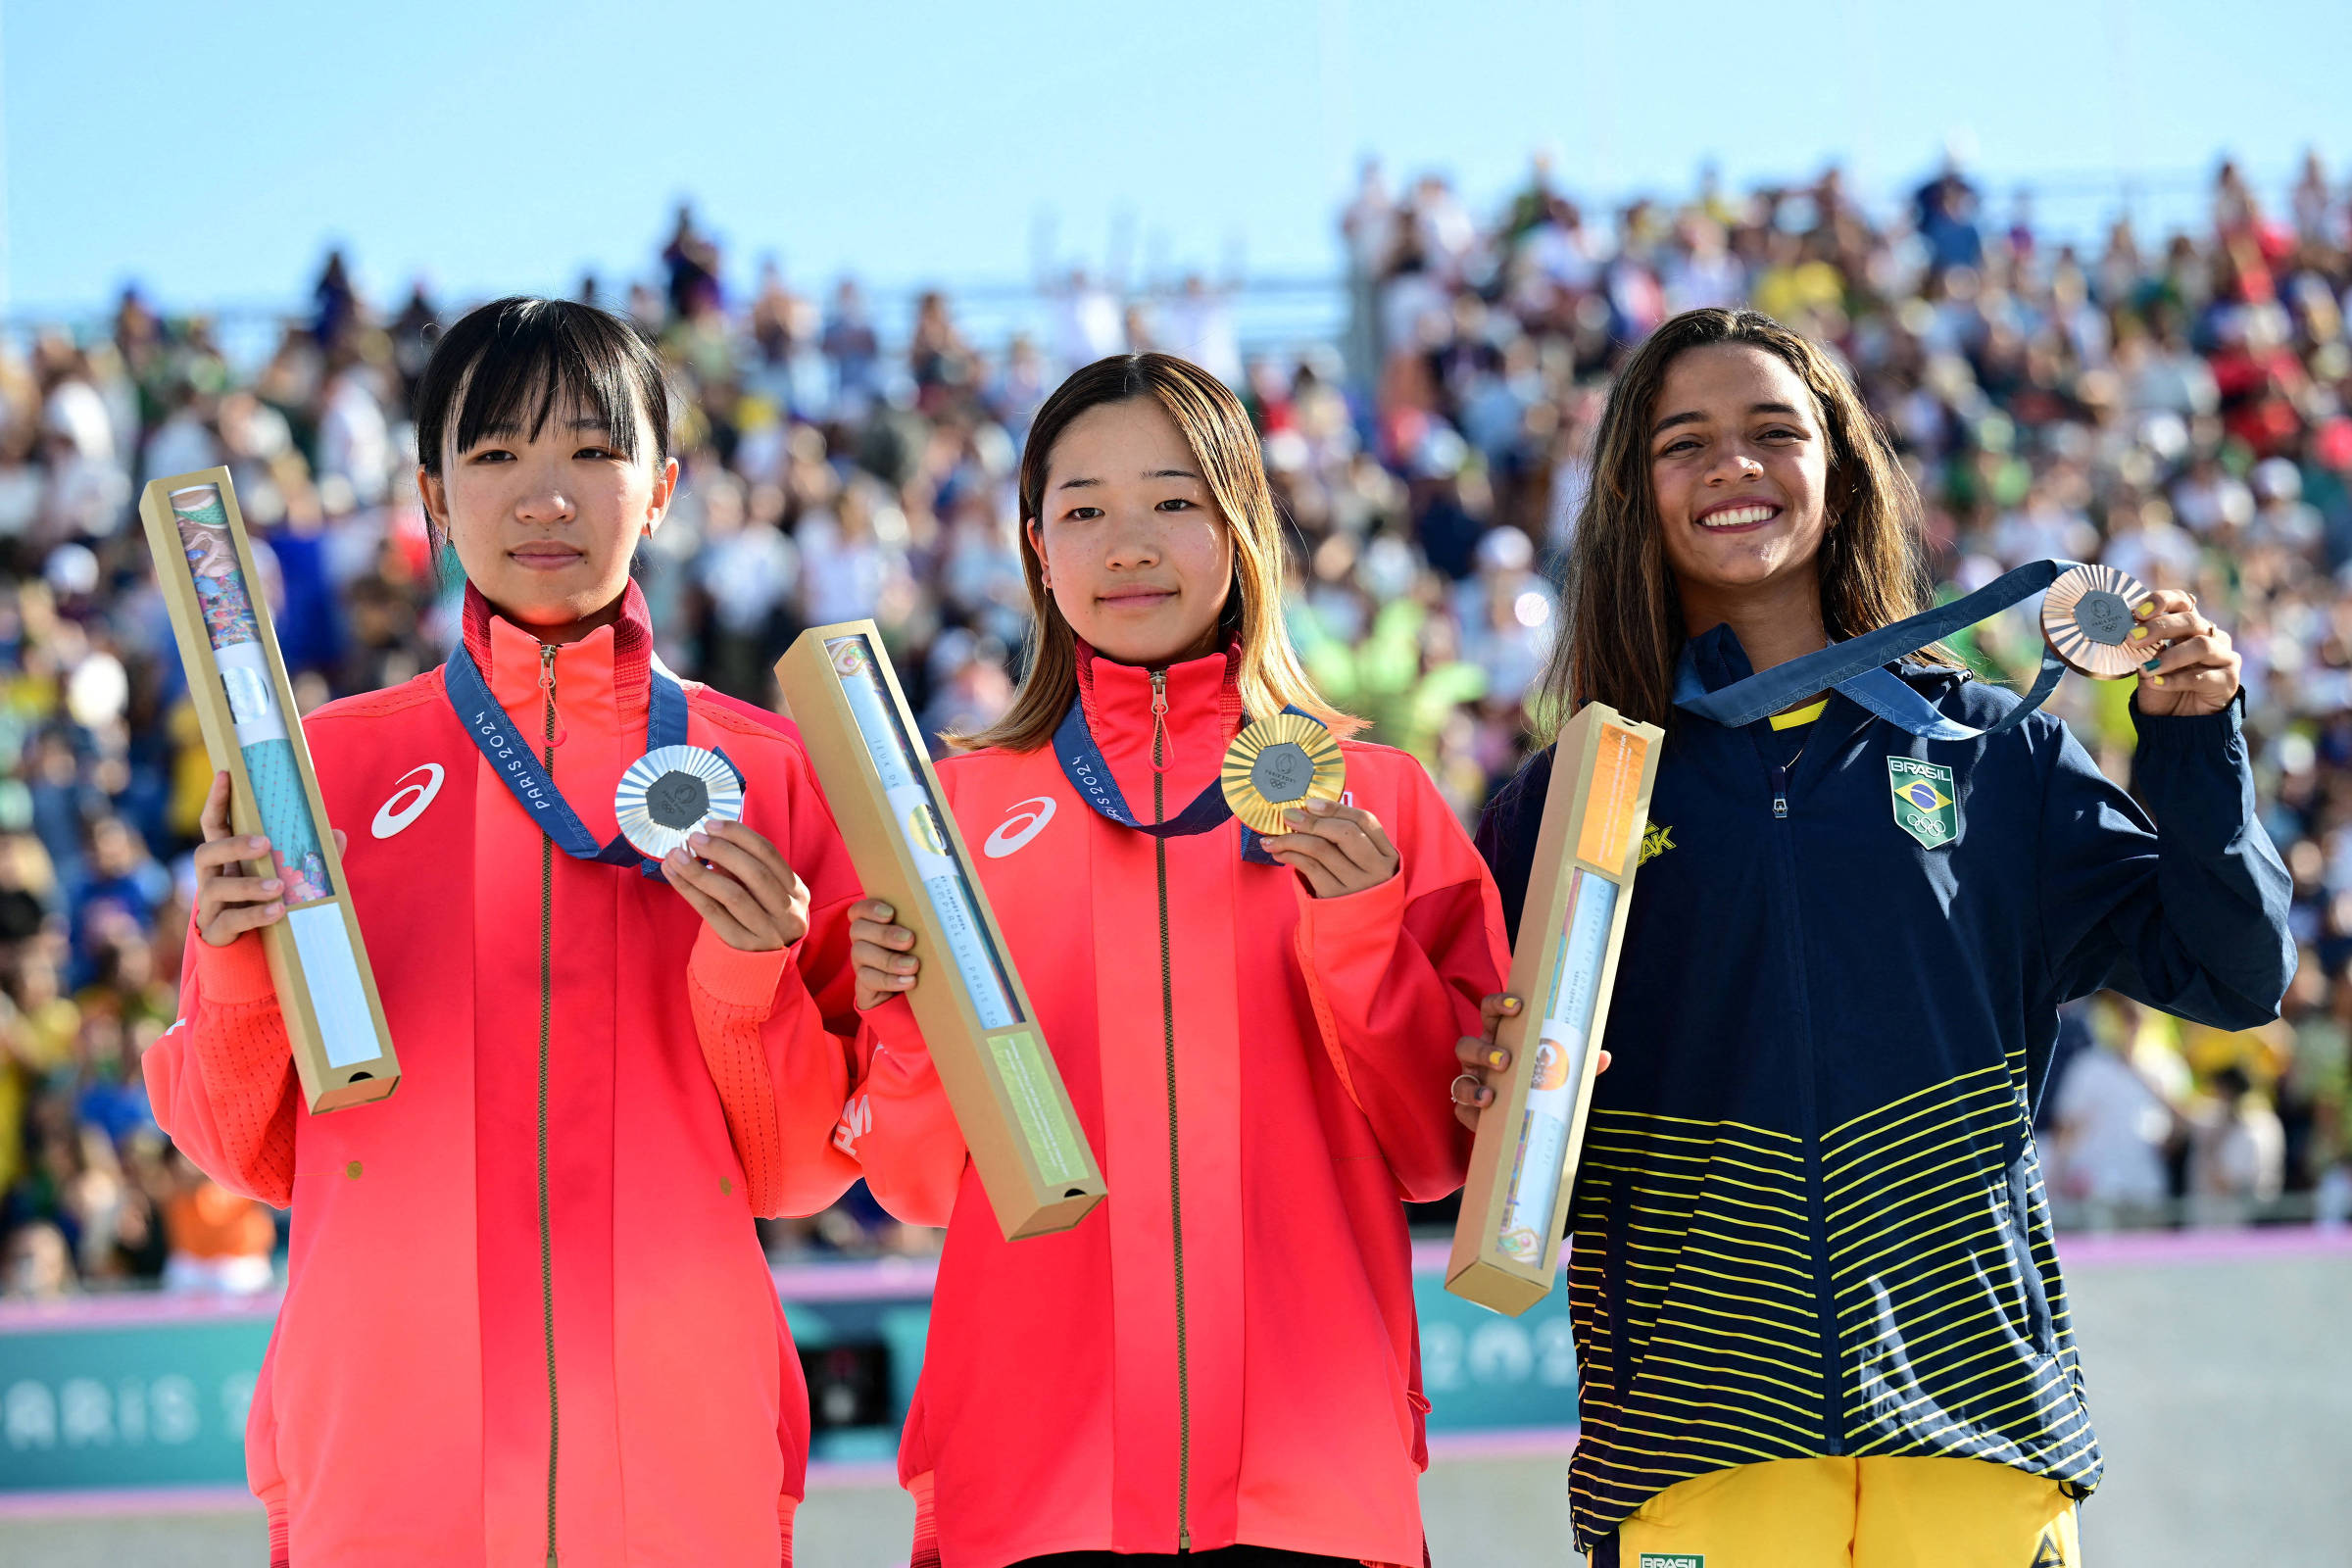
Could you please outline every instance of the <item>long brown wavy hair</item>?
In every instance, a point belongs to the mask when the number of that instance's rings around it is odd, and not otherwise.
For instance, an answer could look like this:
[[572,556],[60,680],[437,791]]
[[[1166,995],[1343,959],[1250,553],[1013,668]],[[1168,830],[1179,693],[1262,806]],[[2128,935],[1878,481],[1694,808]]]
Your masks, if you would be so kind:
[[1197,461],[1235,544],[1234,582],[1222,613],[1222,632],[1237,650],[1239,693],[1244,712],[1260,719],[1293,706],[1324,721],[1337,735],[1352,734],[1361,724],[1326,702],[1314,688],[1290,642],[1282,614],[1285,546],[1256,433],[1244,407],[1219,378],[1187,361],[1155,352],[1107,357],[1073,373],[1049,397],[1034,419],[1020,465],[1021,561],[1032,610],[1025,672],[1006,715],[978,734],[944,737],[961,751],[992,747],[1026,753],[1047,746],[1077,692],[1076,636],[1049,590],[1027,524],[1041,517],[1052,454],[1059,437],[1078,416],[1096,408],[1149,397],[1170,416]]
[[[1718,345],[1746,345],[1776,356],[1791,368],[1812,392],[1828,439],[1828,523],[1818,561],[1821,613],[1829,636],[1841,641],[1918,612],[1932,603],[1917,490],[1842,368],[1815,343],[1757,312],[1707,308],[1683,313],[1664,323],[1633,354],[1612,387],[1593,443],[1592,482],[1578,518],[1562,586],[1564,626],[1529,710],[1539,740],[1547,741],[1579,706],[1600,700],[1632,718],[1669,725],[1676,667],[1688,633],[1660,532],[1648,439],[1658,395],[1674,360],[1690,350]],[[1929,662],[1958,663],[1943,648],[1920,650]]]

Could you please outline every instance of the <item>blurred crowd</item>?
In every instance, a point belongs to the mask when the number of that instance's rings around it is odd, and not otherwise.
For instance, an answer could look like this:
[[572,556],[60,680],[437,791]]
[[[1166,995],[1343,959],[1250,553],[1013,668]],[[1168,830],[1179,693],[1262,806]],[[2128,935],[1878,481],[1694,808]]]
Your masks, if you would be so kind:
[[[1247,343],[1234,294],[1200,282],[1140,294],[1075,273],[1039,293],[1033,330],[976,342],[946,294],[922,293],[886,318],[852,280],[803,294],[769,263],[740,291],[716,240],[681,210],[650,278],[603,299],[657,330],[682,395],[676,435],[686,482],[640,568],[666,662],[741,697],[772,702],[771,663],[802,626],[872,614],[928,730],[984,725],[1008,703],[1025,612],[1012,477],[1030,416],[1062,373],[1107,352],[1155,347],[1202,362],[1244,393],[1296,535],[1288,616],[1323,690],[1424,761],[1467,822],[1525,756],[1528,697],[1555,630],[1554,571],[1583,495],[1591,435],[1618,357],[1671,313],[1748,302],[1838,348],[1923,491],[1937,580],[1956,592],[2045,555],[2111,562],[2151,585],[2187,587],[2237,636],[2265,819],[2294,871],[2303,967],[2278,1024],[2225,1036],[2103,998],[2068,1012],[2065,1054],[2046,1105],[2044,1162],[2067,1219],[2090,1225],[2352,1215],[2344,1112],[2352,1013],[2352,195],[2314,158],[2288,190],[2262,195],[2224,163],[2204,221],[2159,238],[2120,220],[2096,244],[2046,239],[2026,217],[1995,223],[1966,172],[1949,167],[1901,199],[1866,209],[1835,168],[1807,184],[1586,209],[1542,165],[1494,211],[1477,210],[1437,175],[1396,190],[1370,165],[1340,218],[1348,324],[1338,342]],[[415,501],[409,400],[435,329],[463,301],[368,298],[335,255],[309,304],[250,365],[225,352],[219,322],[160,315],[130,290],[108,320],[18,332],[0,351],[0,1292],[35,1296],[136,1283],[231,1292],[267,1286],[285,1221],[207,1181],[161,1137],[145,1101],[137,1057],[172,1017],[207,761],[133,507],[145,480],[222,463],[232,470],[302,706],[406,679],[444,658],[458,610],[454,564],[436,559]],[[925,1249],[858,1193],[824,1216],[764,1227],[778,1258]],[[2069,680],[2056,704],[2115,777],[2130,778],[2128,690]],[[2014,612],[1962,641],[1987,676],[2022,676],[2039,657],[2031,615]]]

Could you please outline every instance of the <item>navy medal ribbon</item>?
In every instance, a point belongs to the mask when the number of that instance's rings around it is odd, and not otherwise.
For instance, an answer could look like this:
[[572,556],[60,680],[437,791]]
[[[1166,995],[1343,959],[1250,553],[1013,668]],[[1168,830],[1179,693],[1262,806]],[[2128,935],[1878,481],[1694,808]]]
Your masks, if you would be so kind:
[[[645,857],[621,835],[600,846],[542,766],[538,758],[494,696],[468,650],[461,641],[443,667],[445,695],[477,749],[492,764],[502,782],[557,848],[576,859],[622,866],[635,865],[644,876],[662,880],[660,861]],[[687,744],[688,709],[683,687],[656,661],[650,664],[647,753]]]
[[[1100,814],[1119,824],[1158,839],[1194,836],[1216,829],[1235,814],[1225,797],[1221,780],[1215,778],[1174,817],[1156,825],[1140,821],[1128,806],[1084,717],[1083,700],[1075,695],[1054,737],[1055,756],[1074,792]],[[1255,864],[1280,864],[1262,846],[1257,833],[1244,825],[1242,858]],[[1312,718],[1293,707],[1284,710]]]
[[1962,598],[1775,666],[1715,691],[1705,689],[1688,646],[1678,668],[1674,706],[1731,728],[1744,727],[1826,689],[1835,689],[1875,715],[1926,740],[1964,741],[2011,730],[2041,706],[2057,685],[2066,666],[2046,646],[2035,683],[2017,705],[1988,727],[1977,728],[1949,718],[1885,664],[1982,621],[2044,590],[2077,564],[2046,560],[2019,567]]

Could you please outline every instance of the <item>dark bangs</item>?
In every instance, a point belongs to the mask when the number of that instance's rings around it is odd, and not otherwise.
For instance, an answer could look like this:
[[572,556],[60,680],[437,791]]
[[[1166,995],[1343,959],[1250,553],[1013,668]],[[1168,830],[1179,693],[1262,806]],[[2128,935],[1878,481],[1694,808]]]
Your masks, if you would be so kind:
[[[445,448],[462,454],[483,440],[505,435],[535,439],[558,413],[601,423],[613,447],[634,462],[650,440],[657,470],[671,457],[667,383],[652,340],[631,321],[589,305],[569,301],[509,296],[474,309],[440,336],[416,391],[415,412],[418,458],[428,472],[439,475]],[[641,430],[640,406],[653,428]]]

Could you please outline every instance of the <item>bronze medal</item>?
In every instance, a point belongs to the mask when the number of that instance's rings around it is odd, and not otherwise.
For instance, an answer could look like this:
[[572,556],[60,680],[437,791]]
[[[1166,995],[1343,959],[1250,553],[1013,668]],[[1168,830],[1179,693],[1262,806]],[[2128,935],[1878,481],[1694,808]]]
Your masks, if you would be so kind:
[[2108,565],[2078,565],[2061,574],[2046,591],[2041,610],[2041,628],[2051,653],[2071,669],[2093,678],[2118,679],[2137,673],[2150,652],[2130,646],[2129,639],[2137,622],[2135,607],[2147,600],[2149,590],[2126,573]]

